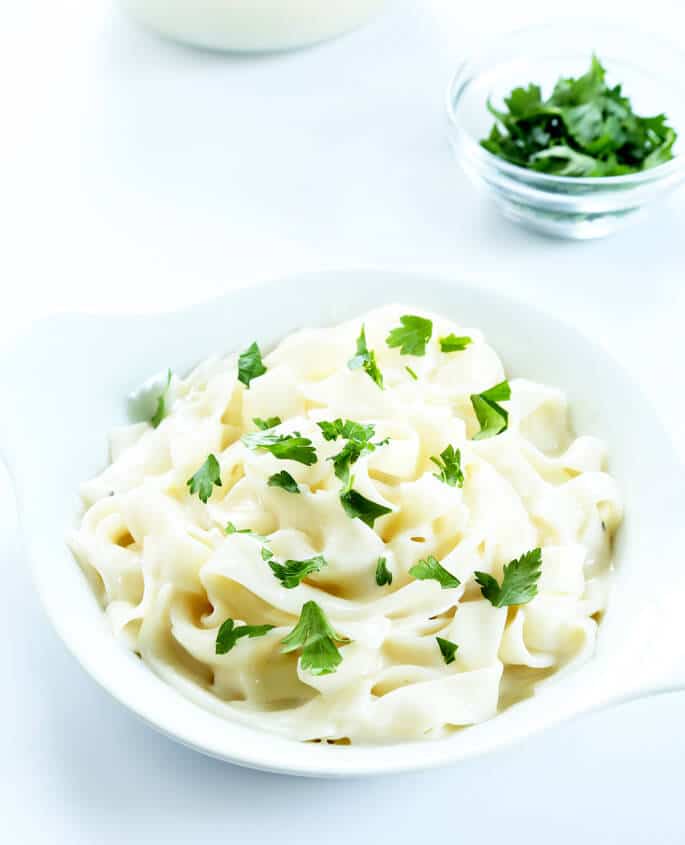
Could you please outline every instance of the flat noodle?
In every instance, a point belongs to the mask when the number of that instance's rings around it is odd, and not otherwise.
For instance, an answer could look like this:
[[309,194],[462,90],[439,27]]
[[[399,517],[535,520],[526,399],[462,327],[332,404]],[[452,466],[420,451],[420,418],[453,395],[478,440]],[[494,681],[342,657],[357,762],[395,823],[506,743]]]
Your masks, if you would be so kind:
[[[604,444],[592,437],[573,438],[562,392],[523,380],[512,380],[508,431],[485,440],[472,440],[479,428],[469,398],[505,379],[503,365],[479,332],[432,315],[433,335],[423,356],[405,356],[384,341],[402,314],[423,312],[393,305],[337,327],[296,332],[263,359],[268,371],[245,388],[237,379],[237,355],[206,361],[185,379],[173,378],[170,413],[156,429],[141,423],[113,433],[111,465],[81,489],[86,511],[69,542],[80,564],[92,577],[116,635],[168,682],[213,712],[300,740],[387,741],[445,736],[455,729],[494,717],[500,707],[530,696],[537,680],[593,654],[598,615],[605,609],[612,537],[622,517],[617,485],[606,473]],[[341,485],[328,458],[340,451],[345,441],[325,442],[316,422],[340,417],[375,426],[375,441],[391,440],[354,463],[354,489],[393,510],[370,527],[342,510]],[[315,676],[303,669],[296,653],[281,654],[280,641],[295,626],[303,604],[312,599],[323,609],[333,627],[351,640],[339,648],[343,659],[335,674]],[[543,550],[539,595],[518,609],[493,608],[472,579],[476,569],[501,578],[504,565],[537,546]],[[319,459],[312,467],[246,448],[239,437],[255,430],[254,417],[281,417],[278,434],[297,432],[313,441]],[[224,530],[228,522],[264,535],[277,561],[324,556],[327,565],[293,589],[285,589],[261,556],[262,539]],[[228,616],[240,624],[276,626],[263,637],[241,639],[227,654],[215,654],[216,631]],[[185,484],[212,452],[219,460],[222,482],[205,505]],[[348,369],[362,323],[385,380],[382,391],[362,369]],[[431,460],[450,444],[462,451],[463,489],[440,481]],[[433,554],[462,584],[444,591],[436,581],[413,579],[409,568]],[[299,485],[299,496],[266,484],[270,476],[285,469]],[[438,339],[452,333],[474,339],[464,351],[442,353]],[[447,665],[436,642],[436,635],[459,644],[455,659]],[[379,587],[374,576],[380,556],[393,576],[392,584]]]

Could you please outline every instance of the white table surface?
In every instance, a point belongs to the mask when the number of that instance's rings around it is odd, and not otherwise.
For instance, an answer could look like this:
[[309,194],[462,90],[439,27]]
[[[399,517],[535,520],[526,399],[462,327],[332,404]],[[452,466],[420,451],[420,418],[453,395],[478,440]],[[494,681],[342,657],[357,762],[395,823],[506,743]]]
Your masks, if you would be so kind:
[[[682,424],[685,345],[685,190],[640,226],[606,241],[568,244],[530,235],[502,220],[454,168],[444,136],[443,89],[460,56],[487,35],[555,14],[548,2],[489,3],[467,13],[457,0],[395,1],[386,16],[356,34],[300,53],[249,59],[194,52],[166,43],[138,29],[107,3],[82,0],[46,4],[28,0],[10,11],[3,54],[2,211],[0,341],[5,347],[39,315],[76,308],[103,311],[172,308],[267,276],[320,265],[440,265],[484,273],[488,284],[531,299],[597,335],[634,373],[672,428]],[[469,843],[683,843],[685,836],[682,802],[685,694],[639,701],[568,724],[511,751],[443,771],[362,782],[303,781],[245,771],[207,759],[157,735],[116,704],[82,672],[51,631],[32,590],[19,550],[9,480],[0,472],[0,664],[5,672],[0,703],[0,839],[9,843],[313,843],[449,841]],[[685,37],[680,0],[652,0],[644,27]],[[604,12],[619,15],[626,4],[605,0]],[[591,16],[597,4],[580,0],[573,8]]]

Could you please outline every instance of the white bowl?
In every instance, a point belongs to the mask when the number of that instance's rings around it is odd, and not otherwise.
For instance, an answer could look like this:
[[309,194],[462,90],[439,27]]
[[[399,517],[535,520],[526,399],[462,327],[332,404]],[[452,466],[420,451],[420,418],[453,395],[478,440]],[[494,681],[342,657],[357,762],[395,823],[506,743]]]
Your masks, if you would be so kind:
[[259,0],[122,0],[123,4],[141,22],[168,37],[197,46],[213,49],[247,52],[290,49],[307,45],[336,36],[359,26],[378,12],[386,0]]
[[[313,273],[231,293],[224,298],[177,313],[131,317],[58,316],[42,322],[0,362],[0,381],[5,399],[0,417],[0,444],[15,481],[27,557],[42,601],[59,635],[88,672],[118,700],[161,731],[190,746],[224,760],[270,771],[323,776],[367,775],[419,769],[449,763],[492,750],[582,712],[627,698],[685,685],[685,643],[680,622],[685,588],[683,509],[685,494],[683,466],[651,407],[631,381],[601,348],[572,328],[530,306],[445,276],[381,270]],[[79,511],[78,486],[106,465],[106,431],[125,420],[125,397],[151,374],[171,368],[181,373],[212,353],[241,348],[256,338],[266,346],[302,326],[332,324],[390,301],[402,301],[435,310],[461,322],[480,326],[502,357],[509,372],[562,387],[569,396],[577,431],[602,436],[610,445],[611,469],[626,497],[626,519],[618,538],[615,561],[617,572],[608,611],[600,629],[596,656],[590,662],[487,722],[434,742],[342,747],[297,743],[224,720],[198,706],[165,683],[115,640],[83,574],[64,544],[64,536]]]

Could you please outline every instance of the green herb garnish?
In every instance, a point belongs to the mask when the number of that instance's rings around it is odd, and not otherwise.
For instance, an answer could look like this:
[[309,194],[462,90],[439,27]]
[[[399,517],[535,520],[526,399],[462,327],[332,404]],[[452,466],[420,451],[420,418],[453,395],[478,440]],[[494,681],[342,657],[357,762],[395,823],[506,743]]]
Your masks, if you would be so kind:
[[266,373],[267,369],[263,363],[260,349],[257,343],[253,342],[239,357],[238,368],[238,378],[248,389],[252,380]]
[[378,586],[391,585],[393,580],[393,576],[391,572],[387,567],[386,558],[380,557],[377,562],[375,574],[375,579]]
[[327,563],[323,556],[319,555],[314,557],[300,561],[294,560],[288,560],[283,564],[278,563],[269,559],[268,562],[275,576],[286,589],[292,589],[298,586],[304,578],[311,574],[319,571]]
[[418,381],[418,376],[414,370],[410,367],[408,365],[404,367],[406,368],[405,369],[410,376],[414,381]]
[[414,315],[405,315],[400,318],[401,326],[394,329],[390,332],[386,340],[387,345],[392,348],[399,347],[402,355],[424,356],[426,351],[426,345],[431,340],[433,325],[431,320]]
[[461,584],[460,580],[445,569],[432,554],[425,559],[421,560],[409,569],[409,574],[418,580],[434,580],[438,582],[442,589],[456,588]]
[[240,534],[252,536],[258,539],[265,539],[264,536],[259,534],[251,529],[237,529],[234,523],[229,521],[225,528],[225,533],[228,535],[236,534]]
[[385,445],[388,441],[387,439],[376,443],[370,442],[375,433],[375,428],[373,424],[366,425],[348,420],[337,419],[333,421],[324,421],[318,423],[324,437],[328,441],[333,441],[339,438],[346,439],[347,442],[339,453],[328,459],[333,462],[335,475],[346,485],[349,483],[350,471],[351,466],[363,455],[373,452],[378,446]]
[[186,483],[189,489],[191,495],[197,493],[199,498],[203,503],[207,503],[212,494],[214,486],[222,486],[220,475],[220,466],[218,461],[214,455],[210,454],[202,466],[198,470]]
[[275,416],[264,419],[257,417],[253,418],[254,424],[261,430],[267,430],[271,428],[276,427],[282,423],[281,417]]
[[437,636],[435,637],[444,660],[447,665],[451,664],[455,659],[455,655],[458,648],[457,644],[447,639]]
[[309,601],[303,605],[298,623],[292,631],[282,641],[282,652],[287,653],[301,649],[301,665],[303,670],[309,671],[315,675],[323,675],[335,672],[342,661],[342,656],[336,646],[336,642],[343,644],[350,642],[348,638],[336,632],[330,624],[323,610],[313,601]]
[[158,397],[156,411],[149,421],[153,428],[157,428],[160,424],[167,414],[167,409],[166,404],[169,390],[172,378],[172,372],[170,368],[167,373],[167,380],[162,392]]
[[290,435],[271,433],[267,431],[244,435],[240,440],[244,445],[255,451],[269,451],[274,457],[285,460],[292,460],[309,466],[317,463],[317,456],[311,440],[302,436],[296,432]]
[[334,441],[339,438],[355,440],[359,442],[366,443],[374,436],[375,428],[373,424],[364,425],[350,420],[343,420],[339,418],[333,421],[324,421],[317,423],[325,440],[330,441]]
[[231,651],[239,639],[244,637],[253,638],[263,636],[275,628],[273,625],[244,625],[236,627],[233,619],[229,618],[223,622],[219,629],[216,638],[215,651],[217,655],[225,654]]
[[624,175],[652,168],[673,158],[672,150],[677,134],[668,124],[664,114],[648,117],[640,117],[633,111],[630,99],[623,95],[621,84],[610,88],[605,81],[606,71],[594,54],[589,72],[577,78],[559,78],[549,99],[543,99],[540,86],[534,84],[514,89],[505,100],[506,111],[496,110],[489,101],[488,108],[496,120],[488,138],[481,141],[481,145],[491,153],[512,163],[532,170],[572,177],[599,177]]
[[356,345],[356,355],[348,361],[348,366],[350,370],[363,369],[378,386],[383,390],[383,377],[376,360],[375,352],[368,349],[365,333],[365,328],[363,324]]
[[498,435],[508,428],[508,411],[500,406],[499,402],[509,400],[511,396],[511,390],[508,381],[504,381],[479,394],[472,394],[470,398],[472,405],[480,426],[480,431],[474,436],[474,440],[483,439]]
[[283,470],[270,476],[268,480],[268,486],[281,488],[287,492],[295,494],[299,494],[300,490],[298,485],[294,478],[287,471]]
[[448,445],[438,457],[433,456],[429,459],[439,468],[440,472],[433,475],[450,486],[457,487],[463,487],[464,481],[464,476],[461,467],[461,454],[459,449],[455,450],[453,446]]
[[472,338],[465,336],[457,336],[452,333],[440,339],[440,348],[443,353],[450,353],[460,351],[464,351],[472,342]]
[[541,548],[536,548],[522,555],[518,560],[514,560],[504,567],[501,587],[494,577],[486,573],[475,571],[475,581],[481,586],[482,595],[496,607],[525,604],[533,599],[537,594],[537,583],[541,573]]
[[376,519],[392,512],[393,510],[368,499],[358,492],[352,489],[353,478],[350,478],[348,487],[346,487],[340,495],[340,500],[343,507],[348,516],[352,518],[357,518],[364,522],[368,527],[373,528]]

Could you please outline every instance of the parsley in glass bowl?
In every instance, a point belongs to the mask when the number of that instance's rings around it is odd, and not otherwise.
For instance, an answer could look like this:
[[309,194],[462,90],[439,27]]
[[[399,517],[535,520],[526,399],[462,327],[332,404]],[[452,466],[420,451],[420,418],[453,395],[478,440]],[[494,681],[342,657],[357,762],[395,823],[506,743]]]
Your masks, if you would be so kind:
[[[685,54],[652,36],[614,27],[558,22],[514,33],[463,64],[449,87],[447,101],[451,142],[458,161],[472,181],[485,190],[508,218],[546,234],[573,239],[601,238],[633,220],[685,180]],[[567,89],[569,111],[564,109],[563,86]],[[561,85],[563,96],[554,97],[555,86]]]

